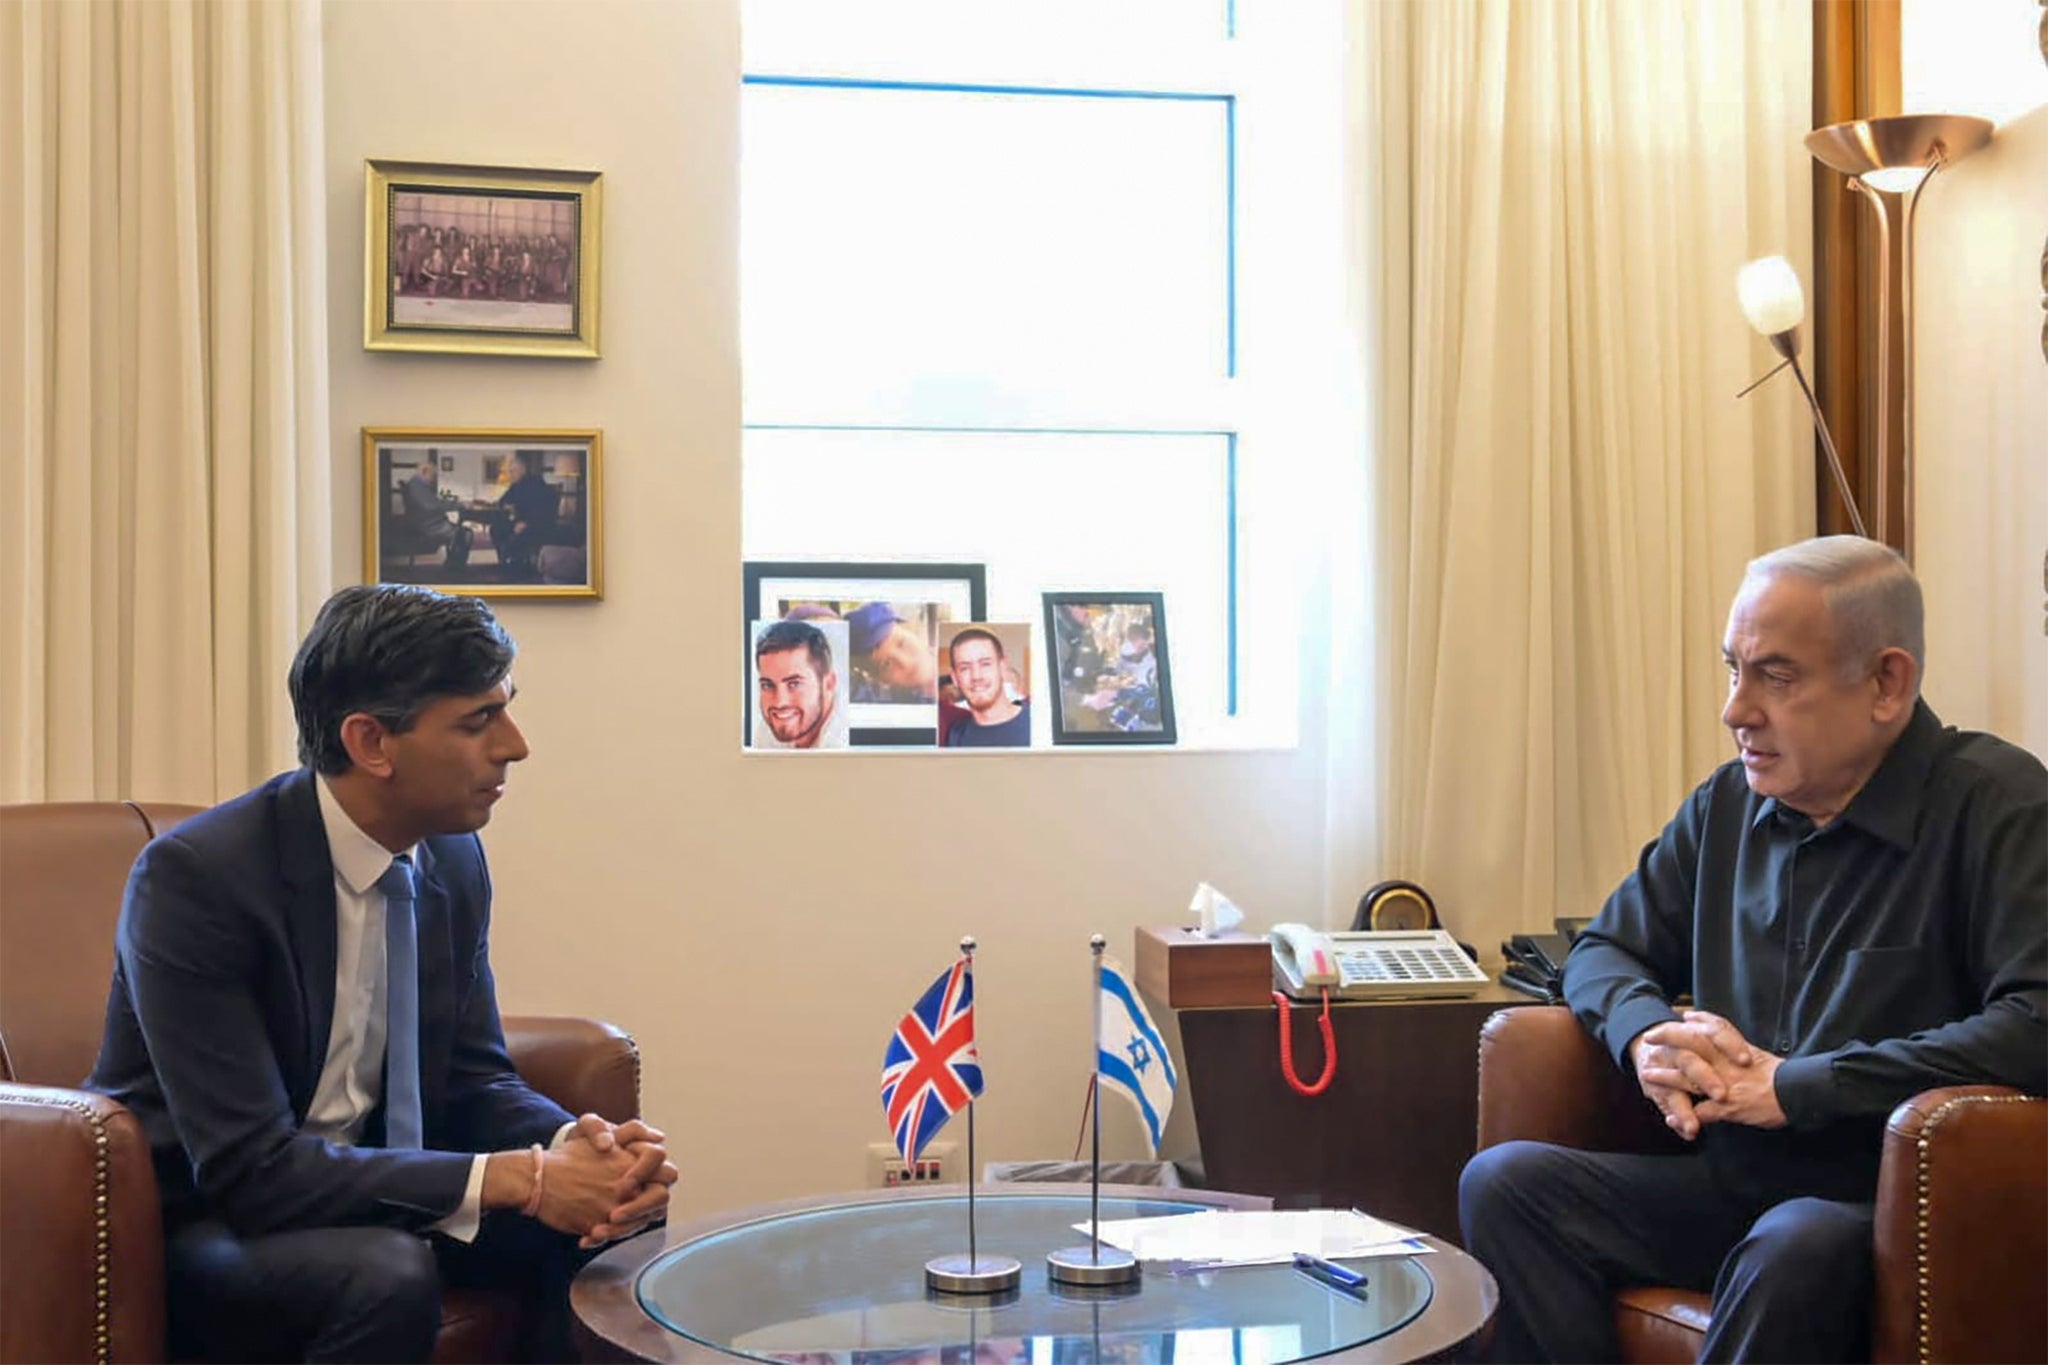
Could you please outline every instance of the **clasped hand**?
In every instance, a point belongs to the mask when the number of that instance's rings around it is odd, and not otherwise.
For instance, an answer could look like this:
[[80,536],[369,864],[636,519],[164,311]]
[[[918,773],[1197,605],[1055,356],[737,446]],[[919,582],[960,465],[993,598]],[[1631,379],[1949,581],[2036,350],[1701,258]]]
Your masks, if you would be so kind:
[[588,1249],[638,1232],[666,1214],[671,1188],[679,1176],[676,1166],[667,1159],[664,1133],[637,1119],[615,1126],[593,1113],[582,1114],[568,1139],[544,1156],[546,1171],[538,1217],[546,1226],[579,1236],[579,1246]]
[[1681,1018],[1646,1029],[1629,1046],[1641,1090],[1663,1114],[1666,1125],[1686,1141],[1694,1140],[1705,1123],[1732,1122],[1763,1128],[1781,1128],[1788,1121],[1776,1098],[1774,1077],[1781,1058],[1752,1044],[1725,1018],[1707,1011],[1689,1010]]

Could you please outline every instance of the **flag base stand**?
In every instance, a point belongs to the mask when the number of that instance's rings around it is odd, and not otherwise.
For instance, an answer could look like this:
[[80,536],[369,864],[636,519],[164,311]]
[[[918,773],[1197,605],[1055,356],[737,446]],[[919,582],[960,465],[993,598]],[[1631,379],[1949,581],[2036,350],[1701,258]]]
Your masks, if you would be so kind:
[[1057,1284],[1093,1287],[1135,1284],[1140,1278],[1141,1266],[1130,1253],[1113,1247],[1084,1246],[1065,1248],[1048,1254],[1046,1259],[1049,1278]]
[[1123,1283],[1103,1284],[1078,1284],[1049,1279],[1048,1289],[1053,1299],[1076,1303],[1108,1303],[1136,1297],[1142,1290],[1141,1280],[1135,1279]]
[[939,1312],[972,1316],[1020,1302],[1022,1297],[1021,1288],[1015,1288],[985,1293],[959,1293],[942,1291],[927,1284],[924,1303]]
[[965,1256],[956,1254],[933,1259],[925,1264],[925,1278],[928,1289],[950,1294],[969,1295],[993,1295],[1016,1289],[1021,1283],[1021,1264],[1016,1259],[1005,1256]]

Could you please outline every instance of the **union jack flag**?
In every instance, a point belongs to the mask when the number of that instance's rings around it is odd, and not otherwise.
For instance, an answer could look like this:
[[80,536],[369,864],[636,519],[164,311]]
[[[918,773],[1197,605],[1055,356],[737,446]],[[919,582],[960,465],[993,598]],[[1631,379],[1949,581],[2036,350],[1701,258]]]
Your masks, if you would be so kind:
[[881,1085],[881,1099],[896,1143],[906,1163],[913,1163],[932,1136],[955,1113],[983,1091],[983,1077],[974,1040],[973,983],[970,959],[962,956],[932,984],[898,1026],[885,1054]]

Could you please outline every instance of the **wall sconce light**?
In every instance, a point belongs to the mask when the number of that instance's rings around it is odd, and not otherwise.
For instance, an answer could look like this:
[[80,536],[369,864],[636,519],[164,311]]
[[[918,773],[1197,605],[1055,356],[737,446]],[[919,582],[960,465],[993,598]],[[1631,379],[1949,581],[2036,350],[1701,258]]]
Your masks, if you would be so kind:
[[1750,262],[1738,272],[1737,289],[1740,306],[1751,326],[1784,358],[1780,364],[1742,390],[1738,398],[1746,395],[1789,364],[1807,401],[1840,497],[1845,505],[1856,535],[1867,537],[1866,529],[1821,409],[1798,360],[1799,330],[1805,311],[1803,291],[1795,270],[1783,256],[1770,256]]
[[[1891,224],[1885,196],[1894,193],[1901,199],[1901,330],[1903,338],[1903,389],[1902,476],[1905,484],[1903,546],[1908,561],[1912,556],[1914,464],[1912,305],[1913,285],[1913,223],[1918,201],[1928,182],[1945,166],[1987,144],[1994,130],[1990,119],[1957,115],[1924,114],[1887,117],[1833,124],[1809,133],[1804,142],[1815,159],[1848,177],[1847,187],[1860,193],[1875,209],[1879,228],[1878,301],[1878,393],[1888,393],[1888,308]],[[1877,539],[1887,540],[1889,478],[1884,423],[1879,422],[1877,445]]]

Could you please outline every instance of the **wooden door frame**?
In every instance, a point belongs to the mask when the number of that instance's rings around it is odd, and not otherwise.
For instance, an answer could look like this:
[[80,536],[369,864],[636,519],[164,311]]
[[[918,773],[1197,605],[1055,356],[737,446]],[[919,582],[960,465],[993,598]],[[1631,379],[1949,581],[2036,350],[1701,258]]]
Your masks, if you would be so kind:
[[[1885,425],[1890,508],[1885,519],[1894,548],[1903,549],[1904,505],[1910,495],[1903,478],[1903,385],[1881,395],[1873,391],[1879,344],[1890,348],[1892,376],[1904,374],[1902,308],[1892,308],[1887,337],[1877,336],[1878,229],[1870,209],[1847,185],[1846,177],[1815,160],[1812,167],[1814,308],[1812,353],[1816,392],[1868,529],[1874,534],[1878,524],[1876,450],[1878,424]],[[1901,113],[1901,0],[1814,0],[1812,125]],[[1818,534],[1847,533],[1853,528],[1837,494],[1816,436],[1814,452]],[[1893,299],[1901,298],[1897,251],[1891,264]]]

